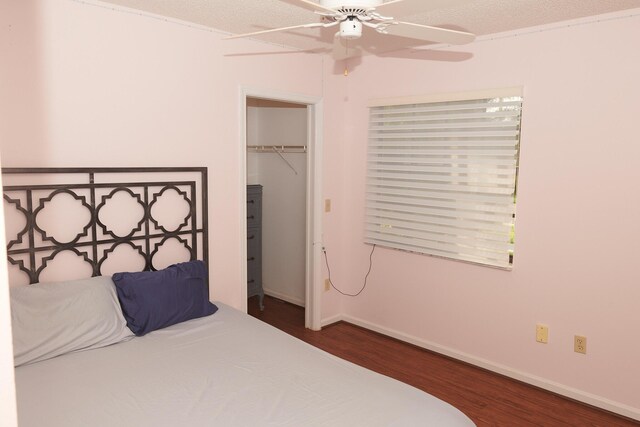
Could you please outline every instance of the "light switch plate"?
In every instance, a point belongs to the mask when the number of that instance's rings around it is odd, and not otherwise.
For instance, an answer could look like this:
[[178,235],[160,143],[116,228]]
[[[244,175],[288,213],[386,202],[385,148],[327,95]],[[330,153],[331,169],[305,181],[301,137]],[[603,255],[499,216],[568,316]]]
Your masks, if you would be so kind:
[[543,324],[537,324],[536,327],[536,341],[540,343],[548,343],[548,326]]

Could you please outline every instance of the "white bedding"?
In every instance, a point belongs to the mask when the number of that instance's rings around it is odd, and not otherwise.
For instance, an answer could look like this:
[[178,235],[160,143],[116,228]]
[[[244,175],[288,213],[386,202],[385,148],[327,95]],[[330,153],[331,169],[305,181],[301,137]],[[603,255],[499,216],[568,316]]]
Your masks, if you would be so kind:
[[74,353],[16,368],[19,420],[20,427],[183,426],[427,426],[441,427],[474,425],[465,415],[450,405],[415,388],[342,360],[296,339],[270,326],[222,304],[217,304],[220,310],[211,316],[186,322],[108,347]]

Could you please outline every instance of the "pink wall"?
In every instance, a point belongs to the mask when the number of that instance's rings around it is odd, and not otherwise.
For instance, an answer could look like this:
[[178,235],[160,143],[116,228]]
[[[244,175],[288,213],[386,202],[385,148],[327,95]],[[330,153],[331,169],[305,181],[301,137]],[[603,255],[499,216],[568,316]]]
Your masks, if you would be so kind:
[[[222,42],[222,35],[208,30],[129,12],[121,8],[63,0],[47,1],[26,0],[18,2],[3,2],[5,14],[0,36],[2,55],[0,98],[0,146],[4,166],[208,166],[210,185],[210,251],[213,297],[240,308],[240,274],[244,257],[240,252],[240,154],[240,86],[247,86],[315,96],[321,96],[323,89],[323,63],[321,57],[299,53],[268,55],[263,53],[285,51],[274,46],[250,41]],[[224,55],[249,52],[255,55]]]
[[[347,232],[345,252],[354,255],[339,262],[348,276],[349,290],[357,290],[366,271],[370,247],[363,244],[365,169],[368,118],[367,99],[517,86],[525,87],[516,230],[515,266],[510,272],[380,248],[376,250],[368,289],[359,297],[342,301],[345,315],[379,329],[442,348],[526,379],[538,378],[537,383],[562,391],[574,389],[579,399],[592,394],[596,405],[609,400],[632,416],[639,417],[640,341],[631,338],[640,323],[640,276],[637,240],[640,235],[640,194],[638,190],[640,149],[636,128],[640,111],[640,51],[635,44],[640,38],[640,8],[632,18],[629,12],[588,24],[537,31],[524,31],[514,37],[486,37],[458,50],[474,54],[465,62],[446,62],[367,57],[349,76],[347,118],[354,132],[349,144],[350,170],[341,172],[350,203],[340,211],[342,230]],[[546,345],[535,343],[535,322],[550,325],[550,342]],[[588,355],[573,353],[573,334],[588,336]]]
[[[13,348],[11,322],[11,314],[7,267],[8,263],[4,262],[0,264],[0,382],[2,386],[0,389],[0,419],[6,427],[17,427],[16,399],[14,369]],[[0,228],[0,257],[5,260],[6,254],[6,238],[4,228]],[[4,213],[2,208],[0,208],[0,224],[4,223]],[[0,177],[0,186],[2,181]]]
[[[324,242],[329,253],[334,282],[349,291],[359,288],[367,268],[369,247],[362,244],[367,117],[366,101],[371,98],[523,85],[525,92],[515,268],[509,272],[378,248],[368,289],[357,299],[342,298],[334,291],[323,294],[322,318],[327,319],[342,312],[351,319],[496,366],[568,390],[576,389],[579,397],[595,395],[596,403],[610,401],[640,416],[637,380],[640,376],[640,342],[630,339],[639,323],[640,275],[634,264],[638,256],[635,239],[639,235],[640,195],[635,187],[640,150],[633,127],[638,116],[640,53],[632,41],[640,39],[639,16],[502,38],[486,38],[462,49],[474,57],[462,63],[367,57],[345,78],[331,60],[302,54],[223,56],[235,52],[275,52],[278,47],[249,41],[223,42],[217,33],[103,7],[66,0],[46,1],[3,2],[0,36],[0,144],[3,166],[157,166],[206,165],[210,175],[211,271],[214,297],[240,307],[242,255],[240,251],[240,182],[239,87],[243,85],[324,97],[324,197],[332,199],[333,211],[324,217]],[[533,341],[536,321],[550,325],[550,343],[544,346]],[[587,335],[589,351],[586,357],[572,352],[573,334]]]

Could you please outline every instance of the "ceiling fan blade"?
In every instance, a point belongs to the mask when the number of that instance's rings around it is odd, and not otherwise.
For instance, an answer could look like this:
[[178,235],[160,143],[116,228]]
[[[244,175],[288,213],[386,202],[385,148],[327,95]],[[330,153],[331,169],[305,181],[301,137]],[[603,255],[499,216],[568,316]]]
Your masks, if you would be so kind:
[[344,40],[337,34],[334,38],[332,56],[334,60],[338,61],[346,59],[357,56],[361,56],[363,52],[361,48],[354,46],[350,46],[349,42]]
[[277,28],[242,34],[225,37],[224,36],[223,40],[242,38],[248,37],[270,33],[290,30],[304,28],[309,28],[322,27],[326,24],[318,23],[311,23],[309,24],[300,25],[294,26]]
[[449,8],[472,2],[473,0],[398,0],[393,0],[376,7],[376,11],[382,15],[396,18],[399,17],[409,16],[432,11],[443,8]]
[[405,22],[397,22],[396,24],[392,24],[387,27],[384,33],[392,35],[432,42],[451,44],[464,44],[472,42],[475,38],[474,34],[466,32],[417,24]]
[[313,12],[334,13],[335,10],[324,6],[314,2],[307,0],[280,0],[283,2],[301,7],[308,10],[315,11]]

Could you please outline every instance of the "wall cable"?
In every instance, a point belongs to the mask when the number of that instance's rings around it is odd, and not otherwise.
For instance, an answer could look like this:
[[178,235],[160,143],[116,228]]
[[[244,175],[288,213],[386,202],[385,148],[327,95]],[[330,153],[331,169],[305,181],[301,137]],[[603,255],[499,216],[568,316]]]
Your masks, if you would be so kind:
[[331,287],[341,294],[347,296],[352,297],[356,297],[362,293],[366,287],[368,277],[372,269],[372,256],[376,248],[376,244],[372,244],[372,249],[369,256],[369,267],[364,279],[364,282],[362,287],[357,293],[353,294],[347,293],[342,291],[336,287],[333,283],[331,279],[331,273],[327,254],[326,250],[324,246],[322,247],[322,251],[324,254],[327,269],[328,273],[328,279]]

